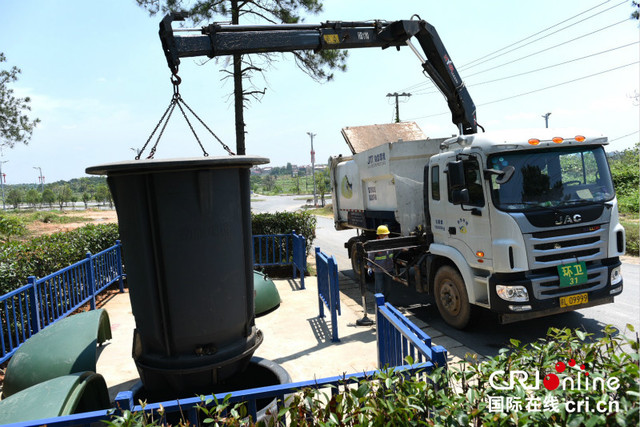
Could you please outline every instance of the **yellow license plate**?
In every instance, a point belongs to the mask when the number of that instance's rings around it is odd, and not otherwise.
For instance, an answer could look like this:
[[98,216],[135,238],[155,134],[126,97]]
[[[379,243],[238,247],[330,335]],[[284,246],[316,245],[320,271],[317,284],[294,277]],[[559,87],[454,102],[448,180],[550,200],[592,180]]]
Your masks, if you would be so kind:
[[588,303],[588,296],[587,292],[582,294],[578,294],[569,296],[559,297],[560,307],[565,307],[578,305]]

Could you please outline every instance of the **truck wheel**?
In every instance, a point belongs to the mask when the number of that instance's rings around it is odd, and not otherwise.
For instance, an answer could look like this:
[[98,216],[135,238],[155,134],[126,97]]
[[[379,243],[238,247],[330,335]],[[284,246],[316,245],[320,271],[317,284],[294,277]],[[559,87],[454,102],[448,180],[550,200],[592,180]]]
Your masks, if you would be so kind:
[[443,266],[437,271],[434,282],[434,293],[436,304],[441,315],[445,322],[458,329],[462,329],[467,326],[470,319],[471,309],[463,279],[455,269],[449,266]]

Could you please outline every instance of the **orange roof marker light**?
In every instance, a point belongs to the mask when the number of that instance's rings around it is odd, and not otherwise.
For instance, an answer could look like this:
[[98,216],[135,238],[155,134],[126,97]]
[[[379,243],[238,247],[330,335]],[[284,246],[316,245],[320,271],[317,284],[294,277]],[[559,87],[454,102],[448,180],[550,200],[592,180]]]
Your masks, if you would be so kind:
[[540,140],[536,138],[532,138],[528,140],[528,143],[531,145],[538,145],[540,144]]
[[578,142],[584,142],[586,138],[585,137],[581,135],[576,135],[574,139]]
[[552,141],[557,144],[562,143],[564,141],[562,137],[555,137],[551,139],[553,140]]

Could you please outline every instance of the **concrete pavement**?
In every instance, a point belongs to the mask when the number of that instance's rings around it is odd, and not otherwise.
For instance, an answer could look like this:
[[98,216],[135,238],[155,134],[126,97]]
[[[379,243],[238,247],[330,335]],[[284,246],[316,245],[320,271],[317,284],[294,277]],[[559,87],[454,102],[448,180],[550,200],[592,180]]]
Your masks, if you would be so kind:
[[[301,290],[299,280],[275,280],[282,302],[277,310],[256,319],[256,326],[264,333],[264,341],[254,355],[274,361],[287,370],[293,381],[299,381],[377,369],[375,326],[364,327],[356,325],[356,321],[362,317],[361,298],[358,283],[340,273],[340,282],[342,315],[338,317],[338,331],[340,342],[331,342],[331,320],[325,308],[326,318],[318,318],[317,286],[316,277],[305,277],[306,290]],[[132,339],[135,322],[131,310],[128,292],[111,296],[103,306],[109,314],[113,338],[99,349],[97,371],[105,378],[112,402],[118,392],[128,390],[140,379],[131,354]],[[449,352],[449,362],[456,361],[472,351],[425,324],[405,310],[407,316],[431,337],[434,344],[443,345]],[[375,321],[373,294],[367,293],[368,316]]]

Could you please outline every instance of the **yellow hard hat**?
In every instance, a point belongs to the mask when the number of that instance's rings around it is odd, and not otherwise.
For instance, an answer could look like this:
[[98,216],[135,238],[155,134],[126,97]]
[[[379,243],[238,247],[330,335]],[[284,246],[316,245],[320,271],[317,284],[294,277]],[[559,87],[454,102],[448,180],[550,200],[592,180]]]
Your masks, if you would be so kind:
[[377,229],[377,235],[387,235],[391,233],[386,225],[379,225]]

